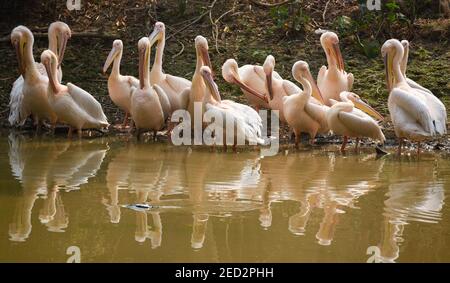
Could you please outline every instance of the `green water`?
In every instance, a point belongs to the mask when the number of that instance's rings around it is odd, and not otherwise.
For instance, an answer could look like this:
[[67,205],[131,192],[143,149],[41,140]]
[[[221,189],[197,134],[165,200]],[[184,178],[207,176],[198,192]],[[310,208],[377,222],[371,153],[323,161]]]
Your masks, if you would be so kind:
[[[108,138],[67,142],[64,138],[33,138],[7,134],[0,137],[0,262],[66,262],[70,255],[65,254],[68,248],[74,246],[79,248],[82,262],[350,262],[383,261],[408,262],[450,262],[450,210],[446,202],[450,187],[450,159],[444,155],[425,153],[420,157],[406,155],[401,158],[391,155],[378,159],[370,148],[358,154],[341,155],[336,147],[317,147],[312,150],[285,151],[274,157],[260,158],[257,151],[224,153],[202,148],[175,147],[161,143],[146,143]],[[125,206],[145,203],[153,205],[150,209],[133,209]]]

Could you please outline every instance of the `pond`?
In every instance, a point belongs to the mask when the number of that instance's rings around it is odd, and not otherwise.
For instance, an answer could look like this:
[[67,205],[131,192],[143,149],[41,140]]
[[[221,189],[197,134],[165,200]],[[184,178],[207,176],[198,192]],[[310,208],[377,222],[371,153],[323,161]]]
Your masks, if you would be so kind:
[[0,136],[0,262],[67,262],[73,249],[79,250],[81,262],[378,262],[450,262],[450,211],[446,198],[450,191],[450,160],[447,155],[424,152],[419,158],[414,155],[377,157],[370,148],[354,153],[341,154],[336,146],[325,146],[302,150],[282,150],[277,156],[261,158],[257,150],[224,153],[207,148],[175,147],[162,142],[139,143],[128,138],[105,138],[68,141],[64,138],[42,137],[26,137],[13,133]]

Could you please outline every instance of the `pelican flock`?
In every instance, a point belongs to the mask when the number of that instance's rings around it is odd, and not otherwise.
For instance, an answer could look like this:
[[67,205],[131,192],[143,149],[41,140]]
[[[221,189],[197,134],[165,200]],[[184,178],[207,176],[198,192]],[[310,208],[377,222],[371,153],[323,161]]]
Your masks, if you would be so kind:
[[[224,121],[232,121],[233,128],[222,126],[225,135],[241,135],[250,144],[264,144],[263,122],[258,112],[263,109],[276,110],[280,122],[293,130],[297,148],[302,133],[308,134],[312,145],[316,136],[334,134],[342,137],[341,151],[345,150],[349,138],[356,138],[356,150],[361,138],[369,138],[383,144],[386,140],[380,124],[384,120],[383,116],[352,91],[355,78],[353,74],[346,72],[338,34],[327,30],[321,34],[320,43],[325,53],[327,65],[321,67],[315,80],[306,61],[297,61],[292,68],[292,76],[295,82],[284,79],[275,69],[275,57],[269,54],[262,65],[245,64],[240,67],[235,59],[229,57],[221,67],[222,78],[229,84],[238,86],[250,106],[230,100],[223,100],[215,80],[207,39],[200,35],[195,38],[196,66],[191,80],[163,72],[163,60],[166,43],[166,28],[163,22],[156,22],[150,35],[142,37],[138,43],[139,65],[139,78],[129,75],[122,75],[120,71],[124,47],[120,38],[113,41],[111,50],[103,66],[104,74],[112,66],[107,85],[110,100],[126,115],[121,127],[127,127],[130,115],[133,123],[129,130],[135,130],[138,139],[143,131],[153,131],[156,137],[157,132],[166,128],[171,131],[171,116],[178,110],[184,111],[190,115],[191,121],[201,121],[200,132],[205,133],[213,121],[205,116],[222,117]],[[102,129],[110,126],[101,105],[92,95],[73,84],[62,84],[62,63],[67,44],[72,32],[66,23],[54,22],[48,28],[49,47],[41,54],[41,63],[35,62],[33,52],[34,38],[32,33],[26,26],[17,26],[11,33],[11,43],[15,47],[20,77],[14,82],[10,95],[10,106],[9,123],[14,127],[21,127],[30,116],[37,130],[48,122],[54,128],[57,123],[68,126],[69,138],[76,129],[80,138],[84,129]],[[422,142],[447,134],[447,114],[445,106],[430,90],[407,77],[406,72],[409,56],[409,42],[405,40],[390,39],[385,42],[381,49],[386,71],[387,88],[389,95],[387,102],[390,116],[399,145],[398,151],[400,154],[405,139],[418,143],[418,154]],[[151,50],[156,45],[153,66],[150,61]],[[235,136],[232,142],[234,150],[238,141]],[[224,139],[224,148],[228,144]]]

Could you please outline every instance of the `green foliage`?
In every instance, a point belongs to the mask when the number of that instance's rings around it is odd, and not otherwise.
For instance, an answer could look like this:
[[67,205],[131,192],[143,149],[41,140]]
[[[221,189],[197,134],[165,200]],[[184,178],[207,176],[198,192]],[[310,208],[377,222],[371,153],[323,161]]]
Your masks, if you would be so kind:
[[284,35],[285,34],[289,35],[293,35],[305,32],[307,26],[310,21],[310,17],[304,12],[300,2],[296,1],[290,4],[279,6],[271,8],[269,14],[271,18],[275,21],[275,28],[274,32],[282,31]]

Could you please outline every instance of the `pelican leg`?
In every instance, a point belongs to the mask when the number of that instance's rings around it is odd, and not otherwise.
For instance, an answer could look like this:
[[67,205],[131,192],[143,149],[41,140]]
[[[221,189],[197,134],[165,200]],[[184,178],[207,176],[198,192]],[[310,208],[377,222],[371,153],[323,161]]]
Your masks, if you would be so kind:
[[400,156],[402,152],[403,140],[403,138],[400,138],[399,141],[398,151],[398,155]]
[[51,128],[51,134],[54,136],[55,135],[56,121],[52,123]]
[[141,130],[137,128],[136,131],[136,137],[139,142],[140,140]]
[[345,152],[345,148],[348,142],[348,137],[346,136],[343,137],[343,142],[340,150],[341,152]]
[[420,153],[421,144],[419,141],[417,144],[417,154],[419,157]]
[[128,124],[128,119],[129,115],[126,111],[122,126],[124,128],[126,128]]
[[153,132],[154,141],[157,141],[157,132],[155,129]]
[[72,128],[70,125],[69,128],[67,138],[70,139],[72,138]]
[[81,139],[82,137],[82,129],[80,128],[81,129],[77,129],[78,138]]
[[358,138],[356,138],[355,151],[357,154],[359,151],[359,145],[360,139]]
[[298,149],[299,149],[300,138],[300,134],[294,133],[295,135],[295,148]]
[[237,153],[237,145],[235,141],[232,147],[234,153]]

